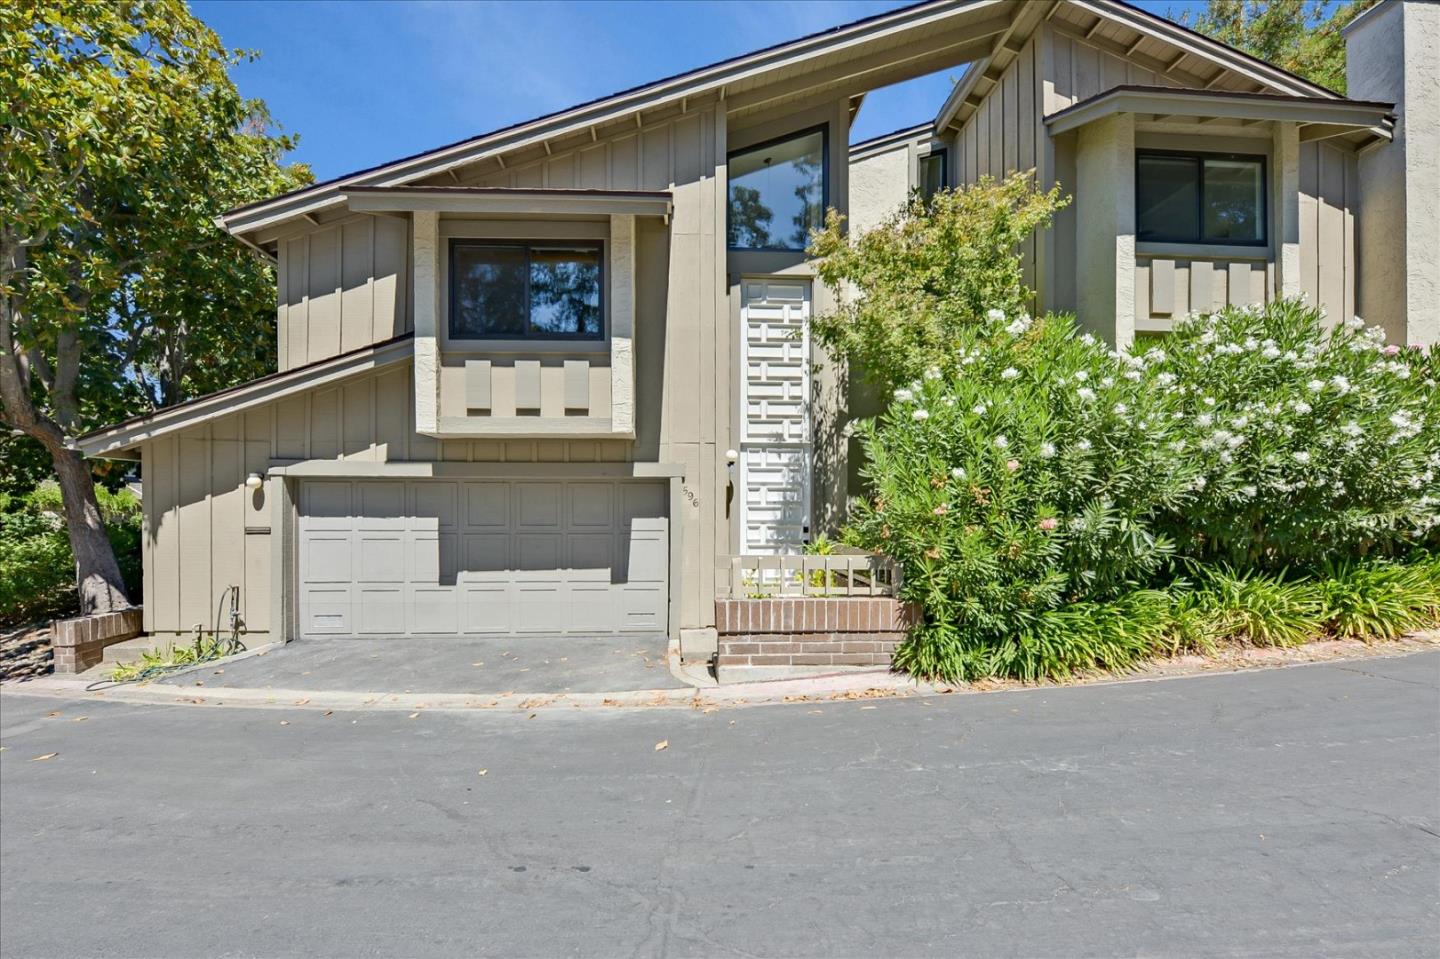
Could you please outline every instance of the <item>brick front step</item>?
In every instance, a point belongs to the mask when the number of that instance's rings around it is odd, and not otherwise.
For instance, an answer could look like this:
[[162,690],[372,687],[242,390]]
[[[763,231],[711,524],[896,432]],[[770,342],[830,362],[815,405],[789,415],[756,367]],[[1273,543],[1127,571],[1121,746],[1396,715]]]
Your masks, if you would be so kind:
[[138,606],[126,610],[56,621],[51,626],[54,672],[59,673],[80,673],[103,661],[105,648],[133,638],[142,632],[142,609]]
[[889,666],[893,652],[921,615],[918,605],[884,597],[832,599],[794,598],[716,601],[717,645],[717,673],[739,677],[745,667]]

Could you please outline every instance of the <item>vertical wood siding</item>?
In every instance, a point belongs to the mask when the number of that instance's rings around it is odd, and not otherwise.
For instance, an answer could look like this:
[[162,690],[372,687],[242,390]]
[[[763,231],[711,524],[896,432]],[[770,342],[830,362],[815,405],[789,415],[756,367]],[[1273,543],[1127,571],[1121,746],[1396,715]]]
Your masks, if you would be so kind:
[[277,328],[279,367],[282,371],[389,339],[411,328],[408,288],[408,224],[402,219],[385,216],[358,216],[320,227],[279,241]]
[[142,556],[146,579],[145,630],[152,633],[187,633],[197,624],[211,630],[224,589],[240,586],[240,609],[250,632],[258,637],[269,631],[271,542],[271,510],[264,494],[244,488],[246,475],[264,470],[272,460],[345,459],[365,461],[572,462],[625,462],[632,458],[632,443],[618,440],[486,440],[437,442],[414,432],[411,371],[408,363],[355,377],[315,392],[227,416],[142,446],[146,522]]

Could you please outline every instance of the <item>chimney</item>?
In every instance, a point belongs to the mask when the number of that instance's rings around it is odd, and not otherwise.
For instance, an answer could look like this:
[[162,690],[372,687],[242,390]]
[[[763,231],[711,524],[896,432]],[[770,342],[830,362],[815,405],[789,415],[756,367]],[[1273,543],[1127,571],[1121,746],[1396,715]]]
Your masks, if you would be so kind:
[[1440,0],[1383,0],[1345,27],[1348,95],[1355,99],[1394,102],[1396,118],[1393,141],[1368,147],[1358,159],[1360,198],[1356,240],[1358,265],[1357,312],[1368,323],[1383,326],[1391,343],[1440,344]]

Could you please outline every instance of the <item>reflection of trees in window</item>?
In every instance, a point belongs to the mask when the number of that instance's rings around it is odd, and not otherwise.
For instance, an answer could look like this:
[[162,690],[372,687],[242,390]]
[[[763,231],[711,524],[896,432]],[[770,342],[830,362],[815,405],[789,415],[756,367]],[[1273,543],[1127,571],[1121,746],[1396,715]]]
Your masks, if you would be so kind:
[[513,337],[561,338],[600,338],[604,334],[602,308],[602,252],[598,246],[573,247],[459,243],[452,245],[452,300],[449,321],[450,336],[457,338]]
[[598,253],[589,251],[564,251],[536,249],[531,252],[530,281],[530,321],[534,332],[555,335],[599,336],[602,332],[600,309],[601,272]]
[[823,225],[823,156],[806,154],[792,160],[792,166],[800,181],[794,188],[794,194],[801,205],[792,218],[794,227],[790,240],[792,248],[803,249],[809,245],[809,232]]
[[759,190],[739,185],[732,185],[730,192],[727,245],[736,248],[763,248],[771,245],[769,226],[773,220],[774,212],[763,204]]
[[524,248],[490,247],[457,248],[454,259],[455,279],[455,302],[452,309],[451,335],[461,337],[500,336],[519,336],[526,332],[526,254]]

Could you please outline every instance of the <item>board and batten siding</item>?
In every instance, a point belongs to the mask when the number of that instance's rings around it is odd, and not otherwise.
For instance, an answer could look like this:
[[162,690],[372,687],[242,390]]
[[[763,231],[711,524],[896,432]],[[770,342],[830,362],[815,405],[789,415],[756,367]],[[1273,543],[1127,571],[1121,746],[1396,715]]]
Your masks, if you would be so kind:
[[458,175],[469,186],[671,191],[674,210],[669,225],[637,221],[636,460],[681,464],[685,474],[683,501],[671,505],[672,532],[682,535],[681,586],[681,626],[689,628],[713,625],[714,556],[731,551],[729,525],[724,515],[724,485],[728,478],[724,452],[730,445],[731,370],[737,342],[725,309],[725,175],[727,127],[726,113],[713,107],[653,122],[580,148],[505,169]]
[[[358,375],[335,385],[218,418],[184,431],[144,443],[141,447],[145,525],[142,547],[146,592],[144,627],[148,634],[189,634],[197,624],[212,630],[223,591],[230,585],[240,586],[240,609],[250,636],[269,634],[272,513],[266,490],[250,491],[243,484],[249,472],[264,472],[273,461],[344,459],[377,462],[580,463],[627,462],[634,446],[624,440],[437,440],[414,432],[412,366],[407,362]],[[228,606],[222,614],[221,629],[228,627]]]
[[278,366],[282,372],[395,337],[412,328],[410,284],[409,221],[395,216],[359,215],[317,227],[278,241],[277,284],[278,288],[277,323]]
[[[1044,117],[1124,83],[1176,87],[1175,81],[1046,23],[1041,26],[954,137],[957,181],[972,184],[983,176],[1000,177],[1013,170],[1038,169],[1041,185],[1059,184],[1067,194],[1075,191],[1074,139],[1051,140],[1044,126]],[[1330,323],[1350,318],[1355,312],[1355,216],[1358,193],[1356,156],[1344,147],[1320,141],[1300,144],[1300,290],[1313,302],[1325,307]],[[1193,256],[1147,256],[1142,248],[1136,260],[1136,329],[1162,331],[1191,310],[1267,302],[1275,296],[1273,249],[1256,258],[1207,257],[1198,249]],[[1026,282],[1039,289],[1042,308],[1073,309],[1078,304],[1077,207],[1073,205],[1058,214],[1048,234],[1025,243]],[[1269,152],[1269,138],[1257,138],[1257,152]]]

